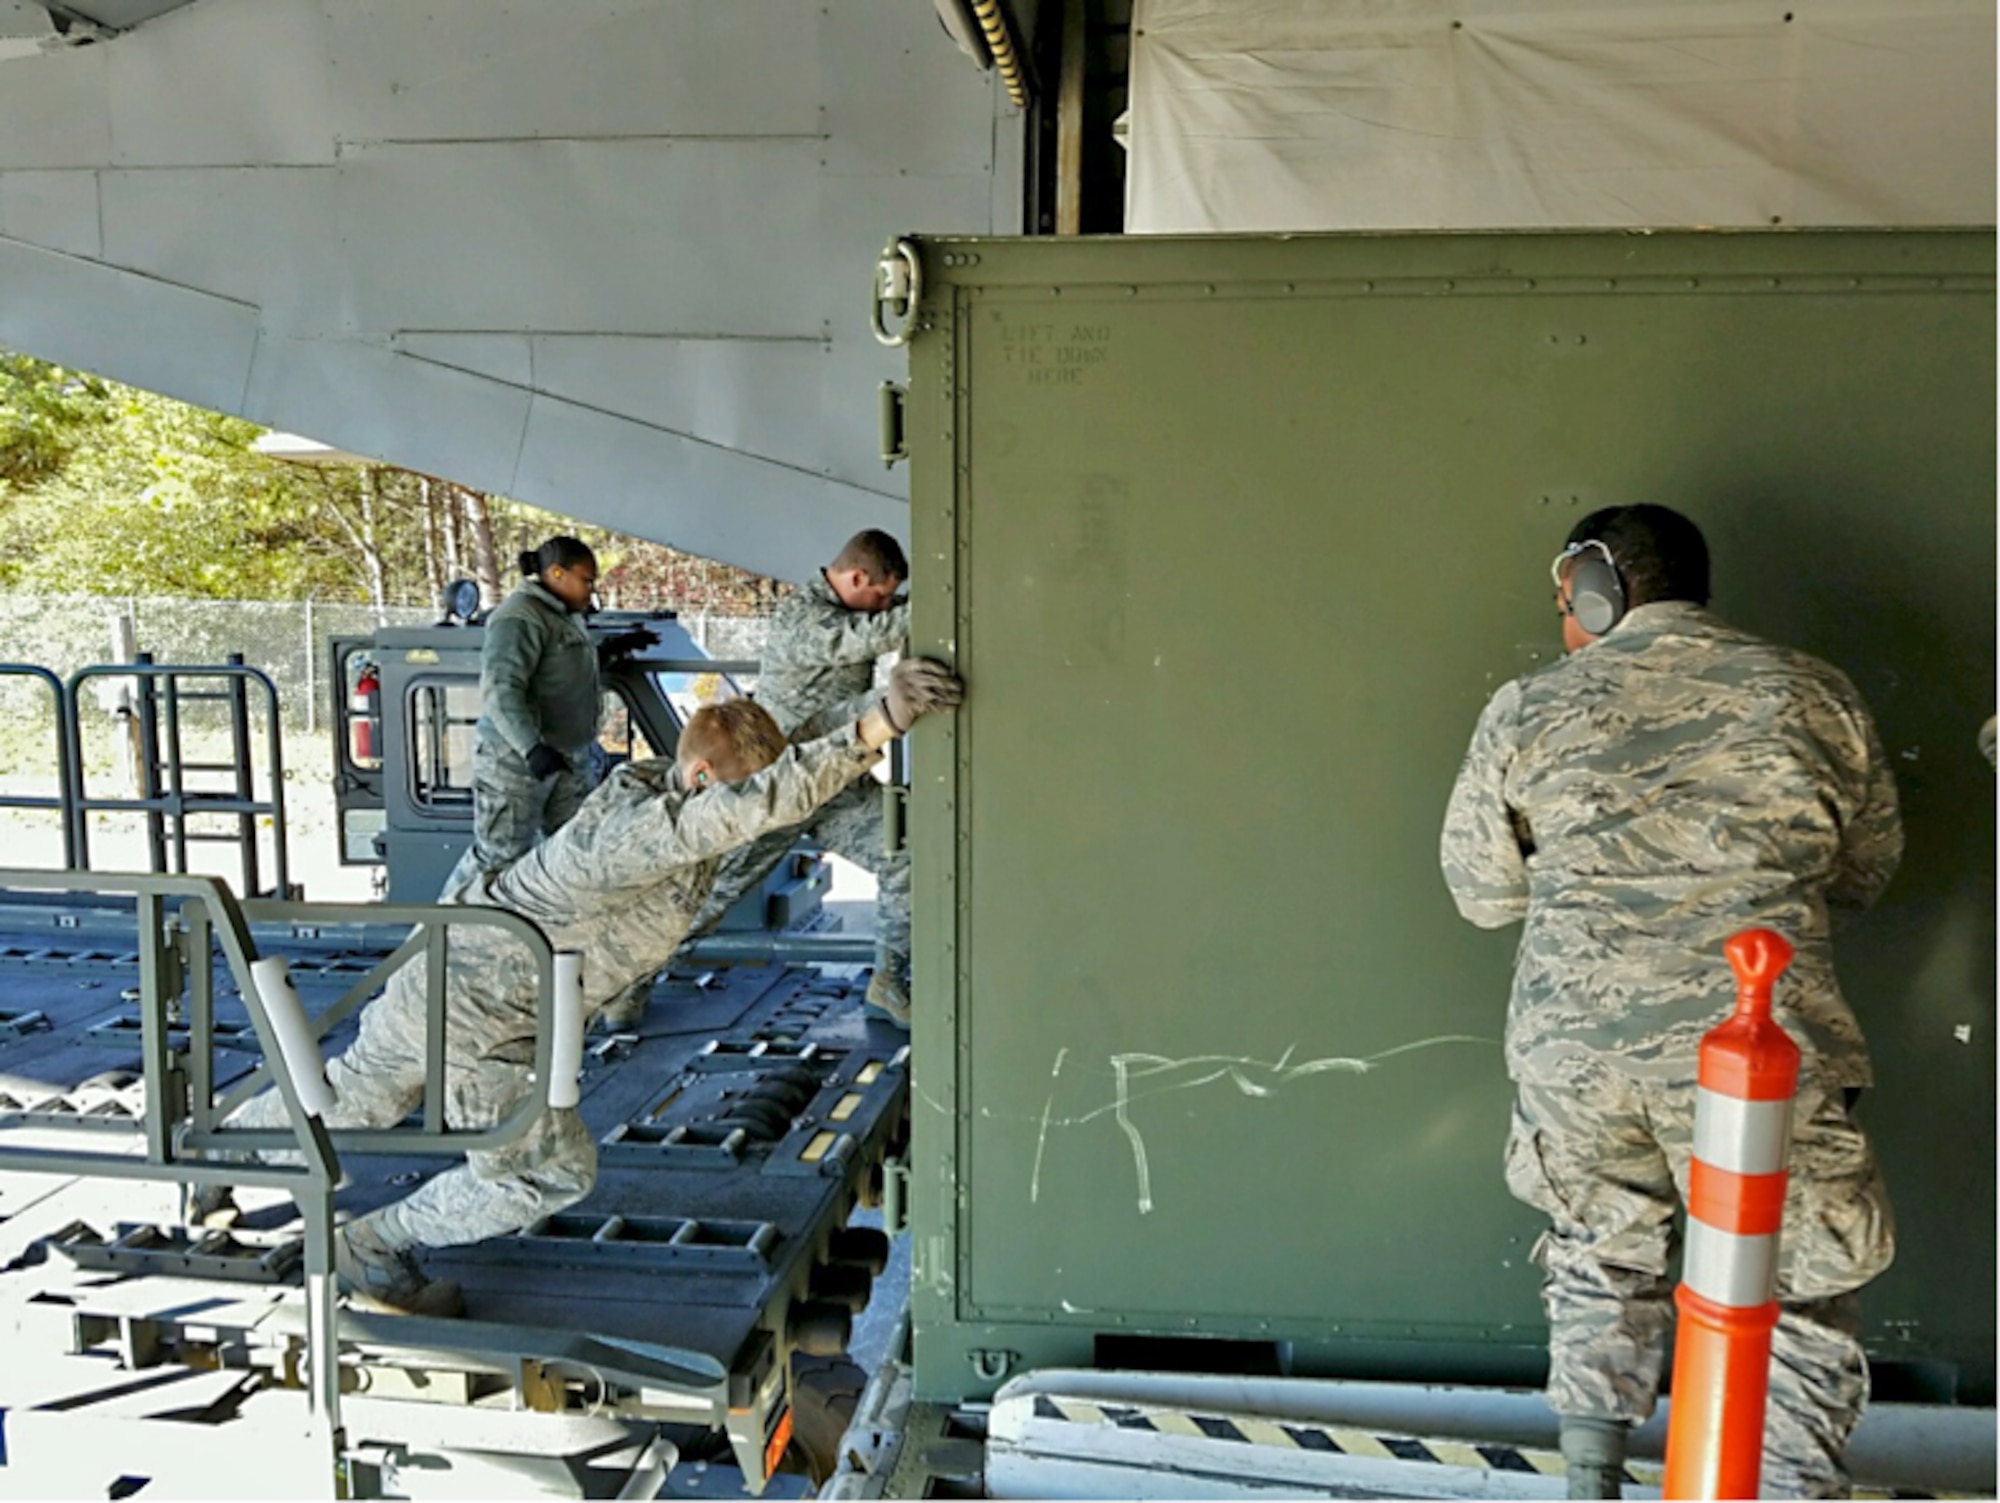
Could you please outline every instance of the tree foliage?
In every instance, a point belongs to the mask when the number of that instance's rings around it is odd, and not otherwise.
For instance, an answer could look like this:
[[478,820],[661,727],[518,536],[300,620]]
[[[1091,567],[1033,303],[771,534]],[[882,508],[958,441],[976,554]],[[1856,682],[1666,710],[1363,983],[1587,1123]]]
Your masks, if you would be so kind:
[[431,602],[449,578],[475,577],[490,600],[511,585],[513,557],[557,531],[579,535],[599,553],[607,605],[750,611],[769,605],[778,588],[769,580],[429,476],[382,465],[301,466],[263,456],[252,447],[263,431],[253,424],[0,350],[0,585],[30,593]]
[[0,495],[8,485],[31,485],[58,473],[78,446],[89,441],[100,422],[108,392],[105,382],[0,349]]

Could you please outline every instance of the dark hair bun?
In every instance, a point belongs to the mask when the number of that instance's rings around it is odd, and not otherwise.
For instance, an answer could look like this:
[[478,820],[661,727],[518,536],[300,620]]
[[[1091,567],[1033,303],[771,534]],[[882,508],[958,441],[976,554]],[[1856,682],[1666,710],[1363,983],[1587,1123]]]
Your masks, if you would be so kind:
[[519,572],[525,576],[536,576],[539,572],[538,554],[534,551],[525,551],[518,554],[517,561]]

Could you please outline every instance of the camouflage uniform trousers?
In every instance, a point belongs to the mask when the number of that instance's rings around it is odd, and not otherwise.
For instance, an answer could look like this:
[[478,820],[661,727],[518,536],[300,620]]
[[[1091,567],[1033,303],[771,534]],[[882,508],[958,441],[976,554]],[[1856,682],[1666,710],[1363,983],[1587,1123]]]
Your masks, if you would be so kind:
[[[496,748],[483,736],[474,748],[474,839],[446,885],[449,889],[474,870],[496,870],[526,853],[538,840],[553,833],[573,817],[594,785],[588,774],[592,763],[587,751],[568,753],[574,767],[547,780],[535,780],[523,759],[507,747]],[[648,1000],[656,978],[649,976],[639,978],[608,1006],[614,1019],[636,1021]]]
[[803,835],[874,875],[878,882],[875,936],[878,968],[907,984],[910,964],[910,868],[907,848],[891,856],[885,851],[883,821],[884,788],[871,778],[862,778],[840,793],[804,825],[769,833],[725,857],[713,891],[691,933],[696,937],[712,931],[729,907],[763,880]]
[[[1506,1181],[1513,1194],[1552,1220],[1532,1253],[1545,1272],[1542,1297],[1551,1328],[1549,1403],[1561,1415],[1644,1421],[1653,1412],[1673,1310],[1667,1270],[1678,1239],[1674,1217],[1687,1191],[1696,1092],[1693,1085],[1644,1081],[1588,1061],[1577,1061],[1563,1084],[1520,1083],[1506,1157]],[[1776,1280],[1781,1313],[1773,1338],[1762,1482],[1765,1496],[1841,1497],[1849,1490],[1841,1452],[1867,1401],[1869,1383],[1854,1292],[1888,1267],[1895,1251],[1890,1206],[1867,1139],[1850,1114],[1849,1092],[1807,1087],[1796,1101],[1788,1189]]]
[[[543,1109],[524,1136],[499,1149],[470,1152],[465,1163],[434,1176],[406,1198],[374,1214],[373,1223],[392,1246],[446,1246],[470,1243],[519,1230],[584,1198],[596,1182],[596,1144],[574,1110]],[[338,1101],[322,1120],[329,1129],[390,1128],[400,1123],[421,1101],[424,1089],[425,1027],[420,987],[403,994],[394,989],[364,1009],[356,1043],[325,1067]],[[476,1051],[447,1036],[445,1121],[455,1130],[479,1130],[496,1125],[539,1090],[532,1080],[532,1040]],[[281,1095],[270,1089],[232,1114],[230,1126],[283,1127],[290,1123]]]
[[532,775],[523,756],[483,735],[476,741],[473,754],[474,858],[479,868],[492,871],[520,857],[539,839],[555,831],[573,817],[591,789],[587,751],[567,751],[573,767],[542,781]]

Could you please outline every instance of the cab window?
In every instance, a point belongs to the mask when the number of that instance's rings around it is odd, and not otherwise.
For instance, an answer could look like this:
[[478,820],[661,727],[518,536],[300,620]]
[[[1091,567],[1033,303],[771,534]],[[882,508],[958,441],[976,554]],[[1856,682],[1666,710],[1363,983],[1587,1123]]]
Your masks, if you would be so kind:
[[743,692],[729,675],[714,671],[660,670],[651,675],[659,691],[672,707],[678,721],[684,725],[699,708],[741,697]]
[[467,809],[472,800],[474,738],[480,701],[477,681],[439,679],[419,679],[410,687],[410,722],[414,743],[412,799],[421,808]]
[[651,758],[662,754],[651,743],[623,695],[614,689],[608,689],[602,694],[597,745],[608,765],[614,766],[629,760]]

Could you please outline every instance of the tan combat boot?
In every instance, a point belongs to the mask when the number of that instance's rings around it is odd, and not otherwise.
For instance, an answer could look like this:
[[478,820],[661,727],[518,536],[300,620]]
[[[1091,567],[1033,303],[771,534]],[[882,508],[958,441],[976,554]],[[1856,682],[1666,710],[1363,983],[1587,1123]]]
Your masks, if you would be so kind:
[[200,1184],[187,1187],[183,1200],[183,1223],[190,1229],[226,1229],[235,1225],[241,1213],[230,1186],[216,1184]]
[[462,1290],[454,1281],[428,1281],[408,1251],[391,1246],[374,1226],[374,1217],[366,1217],[338,1229],[334,1238],[334,1263],[338,1286],[360,1306],[386,1313],[404,1313],[449,1318],[464,1314]]
[[1615,1499],[1621,1497],[1629,1426],[1622,1420],[1567,1416],[1561,1418],[1560,1445],[1567,1476],[1567,1496],[1571,1499]]
[[612,1033],[633,1031],[639,1027],[649,1003],[655,978],[649,974],[608,1001],[597,1013],[597,1024],[602,1031]]
[[907,1031],[911,1024],[911,1010],[909,996],[899,979],[890,971],[878,967],[872,975],[865,997],[866,1012],[896,1027]]

